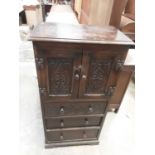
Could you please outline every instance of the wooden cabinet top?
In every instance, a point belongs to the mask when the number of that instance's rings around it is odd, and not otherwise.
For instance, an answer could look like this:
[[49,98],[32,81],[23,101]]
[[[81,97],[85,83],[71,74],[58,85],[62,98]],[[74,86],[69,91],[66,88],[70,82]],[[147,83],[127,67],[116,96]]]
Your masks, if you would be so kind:
[[34,28],[33,31],[31,31],[29,40],[36,41],[44,41],[61,42],[80,43],[102,44],[111,44],[130,45],[134,45],[134,43],[127,37],[121,32],[119,30],[112,26],[99,27],[97,26],[84,25],[78,24],[80,25],[63,24],[57,23],[41,23]]

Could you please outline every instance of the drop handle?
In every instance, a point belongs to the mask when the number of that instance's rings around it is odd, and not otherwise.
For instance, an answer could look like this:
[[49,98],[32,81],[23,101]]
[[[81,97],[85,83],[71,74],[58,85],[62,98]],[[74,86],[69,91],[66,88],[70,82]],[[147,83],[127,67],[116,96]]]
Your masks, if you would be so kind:
[[83,138],[87,138],[87,135],[85,131],[83,133]]
[[91,105],[89,107],[89,112],[93,112],[93,109]]
[[60,107],[60,114],[64,114],[64,107]]
[[60,122],[60,126],[63,127],[64,127],[64,121],[62,119]]
[[85,118],[85,125],[88,125],[89,123],[87,118]]
[[62,132],[60,135],[60,140],[63,140],[64,139],[63,134]]

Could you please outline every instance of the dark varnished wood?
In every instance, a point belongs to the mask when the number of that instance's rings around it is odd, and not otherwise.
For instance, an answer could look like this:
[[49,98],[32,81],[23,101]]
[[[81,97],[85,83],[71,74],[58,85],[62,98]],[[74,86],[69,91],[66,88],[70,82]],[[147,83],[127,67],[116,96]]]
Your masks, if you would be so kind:
[[130,39],[129,39],[121,32],[114,27],[110,26],[104,27],[91,26],[85,25],[76,25],[66,24],[46,23],[42,23],[37,26],[36,27],[30,35],[30,40],[50,41],[63,42],[67,42],[86,43],[91,43],[112,44],[133,44]]
[[128,50],[134,43],[119,31],[113,27],[105,27],[105,28],[81,25],[78,26],[74,25],[48,23],[44,23],[37,26],[30,35],[30,38],[33,42],[39,89],[40,94],[45,136],[45,141],[48,147],[79,144],[91,144],[98,143],[97,139],[99,138],[102,126],[109,106],[109,102],[116,90],[115,90],[118,80],[119,75],[122,69]]
[[81,102],[80,104],[80,102],[76,104],[74,102],[72,103],[67,103],[62,102],[58,103],[52,103],[44,104],[44,106],[45,116],[50,117],[58,116],[62,116],[83,115],[101,114],[104,114],[105,113],[105,109],[107,104],[106,102],[85,102],[87,103]]
[[41,82],[42,86],[43,89],[44,87],[44,91],[42,93],[41,91],[42,97],[43,97],[47,100],[55,99],[59,98],[66,99],[72,98],[76,98],[78,94],[78,90],[80,77],[80,69],[82,52],[80,52],[73,48],[72,50],[71,48],[66,51],[67,50],[61,49],[41,49],[41,48],[37,51],[40,52],[43,56],[44,65],[42,69],[42,70],[44,78],[43,79]]
[[[117,77],[119,70],[116,70],[116,67],[119,60],[122,61],[124,60],[126,56],[125,49],[123,51],[123,48],[118,50],[113,49],[112,47],[110,48],[103,47],[103,49],[102,50],[94,51],[91,50],[87,51],[83,51],[85,52],[83,56],[82,65],[86,67],[82,68],[80,88],[80,97],[87,98],[94,98],[98,99],[107,97],[109,95],[108,92],[109,88],[114,86],[116,85]],[[118,55],[119,52],[119,57]]]
[[117,84],[115,93],[114,94],[110,100],[109,102],[108,109],[110,111],[118,112],[120,105],[120,104],[122,101],[124,96],[130,80],[134,72],[134,66],[123,66],[123,68],[119,75]]
[[61,147],[69,146],[72,146],[77,145],[75,146],[82,145],[95,145],[99,144],[99,142],[96,138],[96,140],[90,139],[92,140],[86,140],[72,141],[63,142],[59,143],[61,142],[57,142],[51,143],[50,141],[46,141],[45,148]]
[[48,138],[48,141],[55,142],[74,141],[72,140],[76,141],[75,140],[77,141],[80,140],[93,140],[97,139],[97,137],[98,129],[94,129],[96,128],[92,129],[91,128],[89,129],[81,129],[71,130],[67,130],[51,131],[47,131],[46,134]]
[[83,116],[85,117],[78,117],[62,118],[50,118],[45,120],[46,122],[47,129],[62,128],[78,127],[82,127],[86,126],[84,127],[91,126],[100,126],[101,118],[102,117],[87,116]]

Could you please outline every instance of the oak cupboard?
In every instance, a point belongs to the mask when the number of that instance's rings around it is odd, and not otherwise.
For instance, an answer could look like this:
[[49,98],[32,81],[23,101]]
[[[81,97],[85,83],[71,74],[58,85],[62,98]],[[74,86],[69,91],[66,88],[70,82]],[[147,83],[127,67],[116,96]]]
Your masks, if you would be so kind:
[[118,76],[122,68],[128,52],[128,50],[134,43],[118,30],[111,26],[102,27],[81,25],[62,24],[50,23],[42,23],[35,27],[29,36],[33,43],[38,80],[38,84],[40,95],[45,136],[45,146],[50,147],[71,145],[92,144],[98,144],[99,140],[98,140],[107,111],[108,110],[109,102],[115,90],[118,80]]

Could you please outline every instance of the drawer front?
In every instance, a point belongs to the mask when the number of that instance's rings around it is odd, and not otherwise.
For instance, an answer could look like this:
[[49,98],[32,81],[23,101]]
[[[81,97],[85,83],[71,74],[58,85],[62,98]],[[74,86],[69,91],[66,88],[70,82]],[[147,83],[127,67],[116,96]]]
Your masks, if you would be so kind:
[[105,111],[106,106],[107,102],[92,103],[90,102],[88,103],[48,103],[44,104],[45,117],[63,116],[82,115],[86,115],[97,114],[103,114]]
[[97,139],[98,129],[90,129],[85,130],[81,129],[83,130],[74,130],[58,131],[50,131],[46,132],[46,134],[48,141],[55,142],[67,141],[74,140],[82,140]]
[[66,128],[75,127],[94,126],[99,126],[101,121],[102,117],[89,117],[85,116],[87,117],[83,117],[69,118],[50,118],[45,120],[46,127],[47,129],[60,128]]

